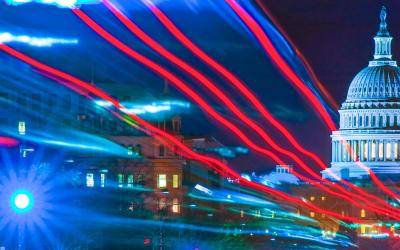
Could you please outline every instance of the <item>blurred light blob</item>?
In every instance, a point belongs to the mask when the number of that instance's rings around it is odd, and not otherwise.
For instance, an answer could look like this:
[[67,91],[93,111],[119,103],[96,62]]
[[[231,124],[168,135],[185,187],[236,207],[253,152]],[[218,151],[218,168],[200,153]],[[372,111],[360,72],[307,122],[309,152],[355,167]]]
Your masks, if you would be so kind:
[[14,147],[18,145],[19,145],[19,141],[13,138],[9,137],[0,136],[0,147]]
[[0,44],[3,43],[14,43],[14,42],[27,44],[31,46],[40,47],[51,47],[56,44],[67,44],[69,45],[78,44],[78,39],[72,39],[58,38],[46,37],[40,38],[42,37],[33,37],[26,35],[14,35],[10,33],[6,32],[2,32],[4,33],[0,33]]
[[[185,109],[190,108],[190,103],[186,102],[178,101],[161,101],[159,102],[154,102],[150,104],[143,104],[125,103],[121,103],[126,107],[122,111],[138,115],[139,114],[153,114],[174,110],[178,108],[183,108]],[[99,100],[101,101],[96,101],[96,104],[103,107],[107,107],[111,105],[112,104],[108,102]]]
[[100,0],[5,0],[6,3],[10,5],[19,5],[29,3],[37,3],[42,4],[53,5],[64,8],[73,8],[76,6],[86,4],[90,4],[99,3],[102,1]]

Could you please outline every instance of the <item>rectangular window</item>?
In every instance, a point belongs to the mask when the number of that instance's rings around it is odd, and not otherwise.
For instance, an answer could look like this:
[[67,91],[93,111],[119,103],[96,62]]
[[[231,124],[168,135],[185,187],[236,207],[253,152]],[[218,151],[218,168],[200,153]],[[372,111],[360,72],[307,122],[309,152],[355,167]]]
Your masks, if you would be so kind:
[[180,211],[180,207],[179,200],[178,198],[174,198],[173,200],[172,207],[172,212],[175,213],[179,213]]
[[164,157],[165,155],[165,146],[163,145],[159,145],[159,155],[160,157]]
[[366,232],[366,226],[365,225],[361,225],[360,230],[361,234],[365,234]]
[[311,201],[314,201],[315,199],[314,195],[313,197],[312,195],[310,198]]
[[315,212],[310,212],[310,217],[313,217],[311,218],[315,217]]
[[391,142],[387,142],[386,147],[386,159],[391,159]]
[[378,156],[380,160],[382,160],[384,156],[383,153],[383,148],[384,150],[383,143],[384,142],[379,142],[378,152]]
[[158,188],[166,188],[167,186],[167,178],[166,174],[159,174],[158,177]]
[[19,121],[18,124],[18,133],[21,135],[25,135],[26,131],[26,126],[25,121]]
[[398,142],[395,142],[394,145],[394,156],[395,160],[398,160]]
[[105,187],[106,175],[103,173],[101,173],[100,178],[100,182],[101,182],[100,186],[103,187]]
[[118,187],[123,187],[124,179],[124,175],[122,174],[118,174]]
[[86,186],[89,187],[94,187],[94,174],[92,173],[87,173],[86,176]]
[[129,187],[133,187],[134,179],[133,175],[128,175],[127,180],[127,186]]
[[360,217],[363,218],[367,217],[366,216],[366,213],[364,209],[362,209],[360,213]]
[[179,188],[179,175],[175,174],[173,176],[173,188]]

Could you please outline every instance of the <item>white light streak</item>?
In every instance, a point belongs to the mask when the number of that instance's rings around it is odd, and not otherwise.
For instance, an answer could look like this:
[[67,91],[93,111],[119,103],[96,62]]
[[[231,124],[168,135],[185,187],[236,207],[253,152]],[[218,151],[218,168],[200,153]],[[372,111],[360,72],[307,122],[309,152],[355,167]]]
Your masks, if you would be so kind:
[[2,33],[0,33],[0,44],[3,43],[13,43],[15,42],[20,43],[24,43],[32,46],[41,47],[51,47],[55,44],[70,44],[68,45],[78,44],[78,40],[76,39],[70,39],[58,38],[46,37],[42,38],[38,37],[33,37],[25,35],[14,35],[10,33],[6,32]]

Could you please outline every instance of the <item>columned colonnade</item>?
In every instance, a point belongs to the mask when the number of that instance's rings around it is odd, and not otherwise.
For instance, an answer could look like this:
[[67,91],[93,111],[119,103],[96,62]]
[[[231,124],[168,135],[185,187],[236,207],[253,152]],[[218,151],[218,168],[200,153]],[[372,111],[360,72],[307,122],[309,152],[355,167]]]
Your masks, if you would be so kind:
[[[400,140],[392,140],[382,139],[380,140],[337,140],[332,142],[332,162],[351,162],[357,159],[360,161],[365,161],[369,162],[374,161],[399,161],[399,146]],[[350,156],[350,151],[354,155]],[[347,150],[350,146],[351,150]]]

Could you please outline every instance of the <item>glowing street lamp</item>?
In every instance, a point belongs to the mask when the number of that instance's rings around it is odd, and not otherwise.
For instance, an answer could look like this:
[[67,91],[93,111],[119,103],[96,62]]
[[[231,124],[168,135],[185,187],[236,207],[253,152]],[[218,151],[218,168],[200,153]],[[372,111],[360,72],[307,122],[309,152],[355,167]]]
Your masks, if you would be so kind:
[[28,191],[24,189],[21,189],[16,191],[11,195],[10,202],[11,208],[17,213],[24,213],[28,212],[32,209],[34,202],[34,200],[32,194]]

